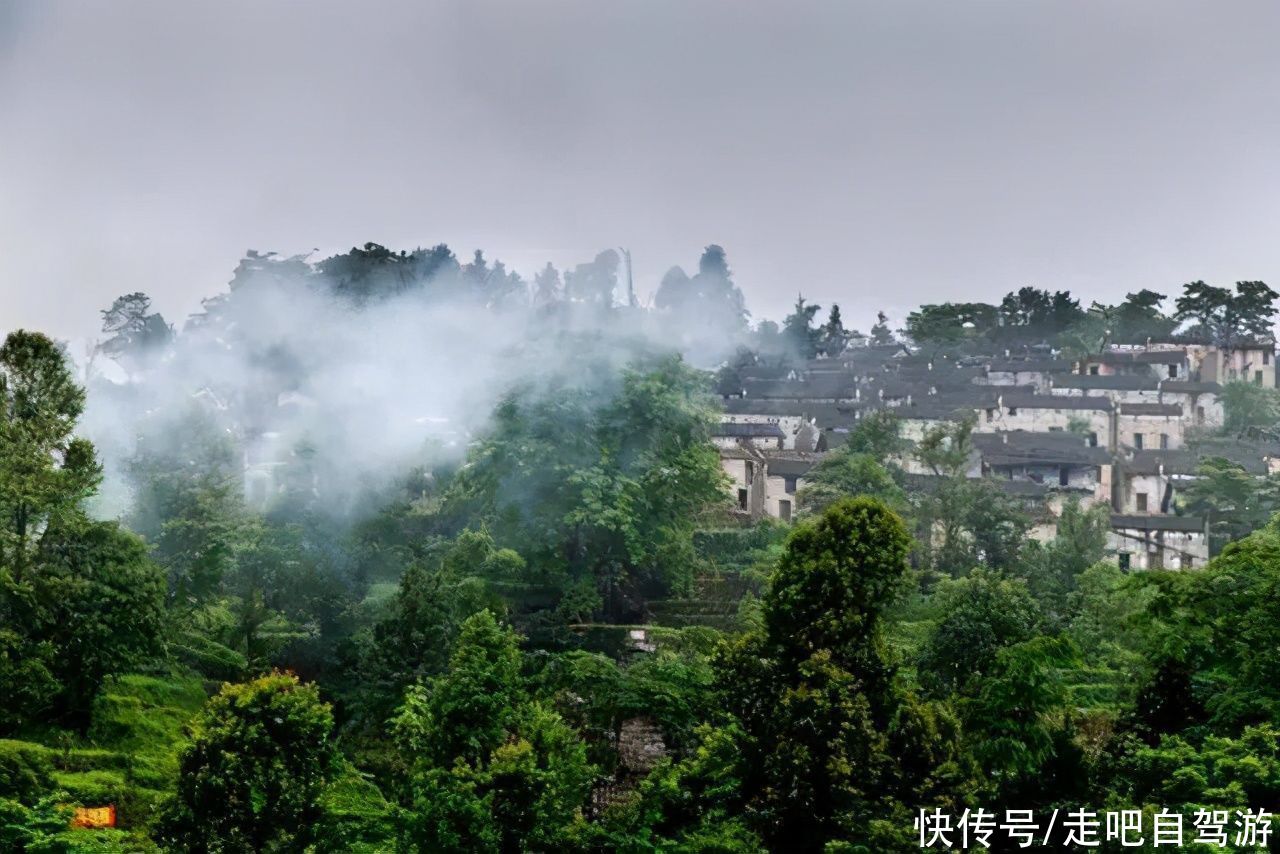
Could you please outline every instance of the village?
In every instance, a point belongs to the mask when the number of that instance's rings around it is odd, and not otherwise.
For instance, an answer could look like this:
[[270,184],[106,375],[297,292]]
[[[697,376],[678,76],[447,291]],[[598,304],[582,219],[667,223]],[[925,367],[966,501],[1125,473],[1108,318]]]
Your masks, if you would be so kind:
[[723,396],[724,414],[713,434],[740,518],[791,520],[800,509],[796,499],[811,469],[843,444],[851,429],[871,412],[892,411],[909,449],[890,460],[921,484],[936,476],[909,450],[931,430],[969,420],[974,434],[965,476],[994,478],[1009,495],[1025,503],[1036,522],[1029,535],[1044,542],[1053,538],[1064,501],[1078,500],[1082,506],[1106,505],[1112,514],[1109,547],[1122,569],[1197,569],[1209,562],[1210,542],[1207,519],[1180,513],[1179,494],[1196,476],[1197,464],[1207,456],[1225,457],[1258,477],[1280,471],[1280,443],[1265,438],[1225,439],[1218,434],[1224,419],[1222,392],[1225,383],[1246,382],[1266,388],[1276,388],[1275,342],[1249,342],[1226,349],[1207,342],[1179,338],[1136,345],[1110,345],[1098,353],[1074,359],[1050,350],[959,357],[933,356],[900,343],[875,344],[856,337],[840,355],[810,359],[800,369],[750,365],[740,370],[741,389]]

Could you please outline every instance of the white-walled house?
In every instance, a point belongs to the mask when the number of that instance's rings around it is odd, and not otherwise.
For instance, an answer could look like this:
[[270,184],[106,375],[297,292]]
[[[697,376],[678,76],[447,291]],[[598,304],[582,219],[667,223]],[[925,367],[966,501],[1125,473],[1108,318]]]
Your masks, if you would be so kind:
[[1114,552],[1122,570],[1181,569],[1199,569],[1207,564],[1209,557],[1209,544],[1204,520],[1196,517],[1157,514],[1145,515],[1112,514],[1108,548]]
[[976,428],[978,432],[1026,431],[1031,432],[1054,432],[1078,430],[1095,446],[1107,448],[1113,447],[1111,428],[1113,407],[1109,399],[1093,397],[1017,393],[1002,395],[993,406],[982,411]]
[[1191,381],[1163,381],[1160,386],[1159,402],[1179,406],[1189,426],[1212,428],[1221,425],[1224,419],[1224,411],[1220,396],[1222,386],[1215,382]]
[[777,423],[751,423],[721,422],[713,427],[711,431],[712,442],[718,447],[727,448],[742,445],[749,445],[756,448],[782,449],[787,436]]
[[798,451],[768,451],[764,453],[766,477],[764,511],[767,515],[786,521],[791,520],[798,508],[795,496],[805,484],[805,476],[822,459],[822,454]]
[[1077,396],[1096,396],[1122,403],[1148,403],[1159,402],[1159,381],[1153,377],[1149,376],[1127,374],[1099,375],[1061,374],[1051,378],[1050,393],[1054,395]]
[[764,455],[759,451],[746,445],[728,448],[720,448],[719,453],[722,468],[729,477],[729,491],[737,512],[752,518],[758,518],[764,513],[765,499],[765,475]]
[[1185,422],[1181,407],[1173,404],[1151,403],[1122,403],[1117,408],[1115,415],[1116,424],[1115,433],[1118,446],[1142,450],[1174,450],[1183,447]]

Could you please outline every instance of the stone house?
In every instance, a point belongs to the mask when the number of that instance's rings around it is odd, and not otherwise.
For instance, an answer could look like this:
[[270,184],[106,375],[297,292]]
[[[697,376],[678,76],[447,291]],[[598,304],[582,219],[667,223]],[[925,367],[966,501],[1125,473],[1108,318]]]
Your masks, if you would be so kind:
[[1121,570],[1182,569],[1202,568],[1209,560],[1209,544],[1204,520],[1200,518],[1163,514],[1136,515],[1112,514],[1108,546],[1115,553]]
[[1128,447],[1137,450],[1174,450],[1183,446],[1185,422],[1182,409],[1179,405],[1164,403],[1121,403],[1115,410],[1115,434],[1118,447]]

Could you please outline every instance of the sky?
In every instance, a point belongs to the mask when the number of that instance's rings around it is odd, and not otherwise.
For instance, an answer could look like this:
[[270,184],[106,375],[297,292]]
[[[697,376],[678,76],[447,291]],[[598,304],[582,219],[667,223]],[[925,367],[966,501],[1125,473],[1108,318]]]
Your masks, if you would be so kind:
[[372,240],[398,249],[447,242],[461,256],[479,247],[529,276],[546,261],[570,267],[611,246],[631,249],[638,292],[650,294],[671,264],[693,269],[705,244],[721,243],[755,317],[782,318],[800,291],[864,331],[882,308],[897,322],[918,302],[998,299],[1022,285],[1071,290],[1087,303],[1146,287],[1172,294],[1186,281],[1280,280],[1280,4],[1270,0],[969,0],[771,3],[754,0],[484,0],[380,2],[0,0],[0,329],[37,328],[63,338],[91,335],[112,297],[141,289],[174,322],[224,287],[246,249],[327,255]]

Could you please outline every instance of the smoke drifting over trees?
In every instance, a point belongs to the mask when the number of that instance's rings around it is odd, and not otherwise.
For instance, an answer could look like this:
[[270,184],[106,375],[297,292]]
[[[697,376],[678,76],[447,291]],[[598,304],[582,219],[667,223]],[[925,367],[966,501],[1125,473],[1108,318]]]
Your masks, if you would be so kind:
[[[549,264],[529,282],[479,250],[465,263],[444,246],[397,252],[372,243],[323,260],[250,252],[236,268],[227,291],[205,300],[202,309],[178,330],[152,311],[146,294],[125,294],[103,313],[103,338],[92,366],[102,374],[92,387],[84,428],[106,457],[109,481],[118,484],[127,460],[141,450],[155,454],[185,440],[180,424],[194,406],[236,443],[249,467],[260,465],[264,473],[285,458],[305,454],[330,511],[345,512],[356,495],[410,466],[460,460],[466,444],[504,394],[557,376],[586,383],[643,355],[681,351],[702,367],[714,367],[741,343],[747,331],[745,308],[720,246],[709,246],[694,277],[665,282],[654,308],[644,308],[630,291],[626,257],[610,249],[562,274]],[[126,493],[109,487],[98,510],[115,515],[129,504]]]

